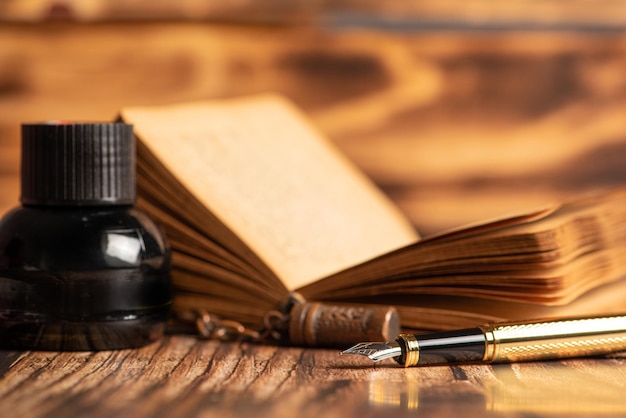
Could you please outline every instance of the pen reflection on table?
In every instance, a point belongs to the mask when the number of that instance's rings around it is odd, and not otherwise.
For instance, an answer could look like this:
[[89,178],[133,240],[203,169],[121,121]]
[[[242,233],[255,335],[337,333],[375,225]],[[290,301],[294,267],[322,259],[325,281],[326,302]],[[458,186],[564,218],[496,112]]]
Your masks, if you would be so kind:
[[370,375],[368,399],[370,407],[414,411],[446,408],[470,416],[470,412],[499,411],[533,413],[551,413],[566,414],[570,416],[626,413],[626,397],[624,397],[624,384],[620,379],[616,379],[615,364],[612,360],[589,361],[581,360],[571,360],[564,362],[550,362],[515,364],[501,364],[492,366],[493,376],[488,381],[483,377],[474,382],[466,380],[455,380],[448,382],[444,386],[433,386],[428,383],[428,369],[414,370],[409,374],[405,369],[392,374],[391,370],[375,371]]

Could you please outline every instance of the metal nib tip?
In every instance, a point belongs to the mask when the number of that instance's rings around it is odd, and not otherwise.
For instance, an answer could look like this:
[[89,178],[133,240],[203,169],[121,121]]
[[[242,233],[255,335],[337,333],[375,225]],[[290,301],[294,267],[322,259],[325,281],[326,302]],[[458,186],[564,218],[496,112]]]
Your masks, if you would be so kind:
[[402,354],[399,344],[395,342],[363,342],[365,343],[360,343],[352,347],[341,352],[342,355],[347,354],[357,354],[366,356],[374,361],[378,361],[399,356]]

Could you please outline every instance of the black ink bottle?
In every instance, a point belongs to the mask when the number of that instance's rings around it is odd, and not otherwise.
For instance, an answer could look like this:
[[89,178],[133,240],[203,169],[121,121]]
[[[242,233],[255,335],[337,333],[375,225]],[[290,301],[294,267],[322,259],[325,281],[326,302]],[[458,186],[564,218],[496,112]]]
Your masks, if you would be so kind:
[[132,126],[121,123],[52,123],[22,125],[21,206],[8,213],[0,222],[0,347],[16,349],[71,350],[107,350],[141,346],[156,340],[162,335],[172,299],[169,247],[160,230],[148,216],[133,206],[136,198],[135,183],[135,146]]

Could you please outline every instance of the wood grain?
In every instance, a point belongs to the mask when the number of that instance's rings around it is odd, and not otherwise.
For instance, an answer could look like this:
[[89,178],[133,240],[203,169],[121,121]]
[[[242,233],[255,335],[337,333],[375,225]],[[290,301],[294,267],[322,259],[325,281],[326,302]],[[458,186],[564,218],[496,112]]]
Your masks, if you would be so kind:
[[140,349],[92,353],[25,352],[21,353],[0,352],[0,411],[4,416],[23,417],[55,417],[88,415],[93,418],[116,417],[205,417],[210,416],[299,417],[408,416],[418,412],[427,416],[482,416],[489,411],[496,411],[498,416],[547,416],[554,413],[571,416],[618,415],[626,413],[626,402],[622,395],[626,385],[626,365],[621,357],[598,359],[504,365],[475,365],[403,369],[390,362],[373,366],[367,359],[339,356],[337,351],[200,341],[188,336],[168,336],[158,343]]
[[270,91],[283,94],[301,107],[321,130],[394,199],[423,234],[499,216],[524,211],[589,190],[626,183],[625,160],[626,37],[620,32],[501,32],[495,33],[346,31],[302,26],[234,26],[193,23],[106,23],[91,25],[54,22],[38,25],[0,24],[0,180],[0,206],[5,209],[17,203],[17,185],[19,122],[54,119],[111,120],[122,106],[159,104],[252,94]]
[[268,0],[261,2],[242,0],[235,2],[180,0],[173,2],[165,0],[138,0],[130,2],[123,0],[93,0],[87,3],[79,0],[6,0],[0,4],[0,19],[24,21],[39,21],[43,19],[74,19],[82,21],[96,21],[116,19],[176,19],[282,23],[315,22],[319,24],[372,25],[405,30],[409,28],[444,29],[457,28],[500,28],[523,27],[534,29],[545,27],[552,28],[615,29],[622,28],[626,22],[626,13],[620,0],[597,0],[592,3],[582,0],[545,0],[540,2],[529,0],[510,0],[506,2],[495,2],[487,0],[453,0],[423,1],[397,0],[393,2],[383,2],[355,0],[298,1],[286,0]]

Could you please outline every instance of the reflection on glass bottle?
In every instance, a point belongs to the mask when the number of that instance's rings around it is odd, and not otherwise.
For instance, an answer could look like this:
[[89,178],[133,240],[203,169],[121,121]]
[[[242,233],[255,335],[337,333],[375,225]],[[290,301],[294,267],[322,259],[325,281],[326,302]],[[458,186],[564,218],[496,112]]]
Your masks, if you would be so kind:
[[145,251],[145,245],[140,233],[137,229],[123,229],[121,230],[113,230],[107,231],[102,237],[102,249],[104,256],[108,261],[110,265],[118,264],[122,265],[134,265],[138,262],[143,251]]

